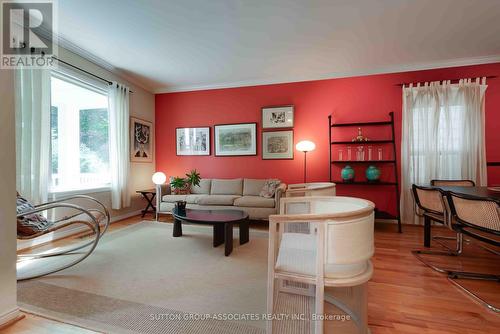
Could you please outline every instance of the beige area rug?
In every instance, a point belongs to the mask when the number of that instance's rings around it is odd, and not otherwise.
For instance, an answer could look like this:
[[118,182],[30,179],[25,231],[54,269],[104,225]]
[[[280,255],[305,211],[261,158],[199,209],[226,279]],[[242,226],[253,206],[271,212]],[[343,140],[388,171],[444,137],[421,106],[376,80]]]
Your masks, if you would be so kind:
[[226,321],[214,319],[214,315],[264,314],[266,310],[267,250],[268,245],[267,232],[251,231],[249,243],[240,246],[236,227],[233,253],[228,257],[224,256],[223,245],[212,248],[212,227],[182,225],[184,234],[181,238],[172,238],[172,224],[144,222],[110,233],[103,238],[95,252],[86,260],[72,268],[43,278],[18,283],[18,301],[21,308],[27,311],[94,330],[111,333],[265,333],[265,320],[233,319]]

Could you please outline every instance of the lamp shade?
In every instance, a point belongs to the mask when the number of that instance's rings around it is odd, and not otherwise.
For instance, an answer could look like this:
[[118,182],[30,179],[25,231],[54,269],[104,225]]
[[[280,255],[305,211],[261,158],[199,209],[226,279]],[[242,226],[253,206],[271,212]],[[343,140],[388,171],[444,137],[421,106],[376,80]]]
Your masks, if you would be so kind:
[[165,174],[162,172],[157,172],[153,174],[152,179],[153,183],[157,185],[160,185],[165,183],[167,178]]
[[305,152],[309,152],[315,149],[316,145],[311,141],[307,140],[303,140],[296,144],[296,148],[298,151]]

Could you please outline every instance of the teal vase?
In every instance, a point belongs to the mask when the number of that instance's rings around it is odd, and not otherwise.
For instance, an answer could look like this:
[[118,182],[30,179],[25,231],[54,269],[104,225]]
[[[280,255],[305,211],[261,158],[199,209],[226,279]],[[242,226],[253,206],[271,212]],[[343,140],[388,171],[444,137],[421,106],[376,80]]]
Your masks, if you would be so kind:
[[354,176],[355,176],[354,170],[351,166],[347,165],[341,170],[341,177],[344,182],[351,182],[354,180]]
[[366,174],[365,172],[366,177],[369,182],[375,182],[379,181],[381,172],[380,173],[380,169],[373,165],[370,165],[366,170]]

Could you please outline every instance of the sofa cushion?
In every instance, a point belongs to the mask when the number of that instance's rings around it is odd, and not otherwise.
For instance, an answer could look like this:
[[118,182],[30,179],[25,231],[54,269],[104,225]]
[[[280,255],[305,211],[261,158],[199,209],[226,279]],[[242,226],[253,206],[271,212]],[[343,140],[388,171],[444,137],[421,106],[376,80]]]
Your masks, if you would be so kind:
[[275,200],[272,198],[266,198],[258,196],[244,196],[238,198],[234,201],[234,205],[236,206],[243,207],[247,207],[268,208],[274,208],[275,206]]
[[225,205],[232,206],[235,200],[236,199],[240,197],[241,196],[235,195],[201,195],[199,199],[198,200],[197,204],[202,205]]
[[213,179],[211,183],[211,188],[210,195],[242,195],[242,179],[231,179],[227,180],[221,179]]
[[199,186],[191,186],[191,193],[194,194],[208,194],[210,193],[211,183],[211,179],[201,179],[200,182]]
[[167,202],[173,202],[171,203],[178,201],[186,201],[186,199],[187,195],[175,195],[171,194],[169,195],[165,195],[162,197],[162,201]]
[[266,181],[265,179],[244,179],[243,184],[243,195],[246,196],[259,196],[260,193]]
[[162,199],[163,202],[167,202],[174,203],[177,201],[181,201],[182,200],[187,202],[188,203],[193,204],[197,204],[199,199],[206,195],[201,195],[192,194],[188,195],[164,195]]

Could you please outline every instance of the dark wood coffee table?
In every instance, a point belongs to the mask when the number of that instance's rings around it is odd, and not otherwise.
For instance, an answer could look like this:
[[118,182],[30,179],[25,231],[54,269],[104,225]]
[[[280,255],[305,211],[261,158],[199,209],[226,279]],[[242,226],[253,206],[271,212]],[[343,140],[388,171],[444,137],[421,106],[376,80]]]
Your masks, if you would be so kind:
[[206,210],[186,209],[181,211],[175,208],[171,211],[174,218],[173,238],[182,236],[182,222],[186,222],[198,224],[204,224],[213,225],[213,248],[225,243],[225,256],[229,256],[233,249],[233,224],[238,223],[239,225],[240,245],[247,243],[249,240],[249,226],[248,215],[246,212],[238,210]]

